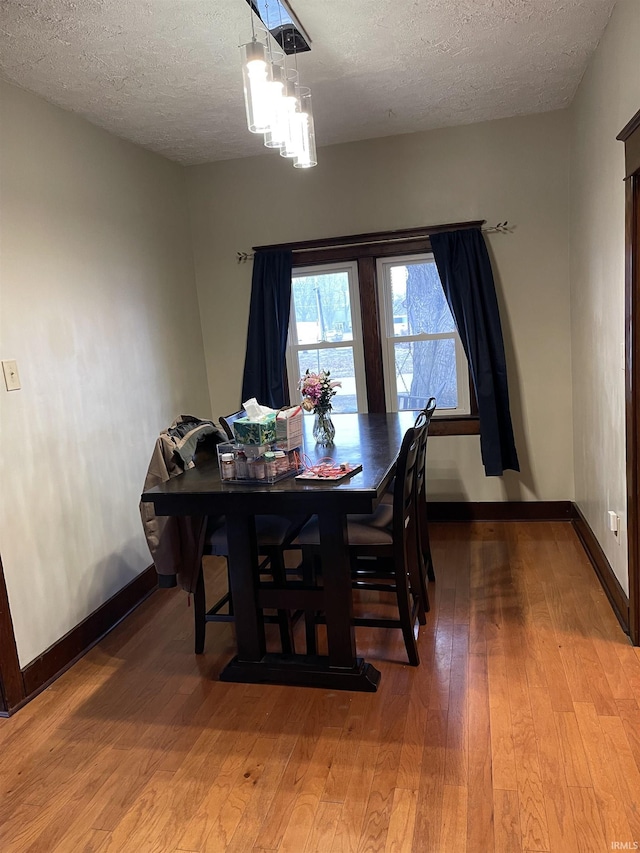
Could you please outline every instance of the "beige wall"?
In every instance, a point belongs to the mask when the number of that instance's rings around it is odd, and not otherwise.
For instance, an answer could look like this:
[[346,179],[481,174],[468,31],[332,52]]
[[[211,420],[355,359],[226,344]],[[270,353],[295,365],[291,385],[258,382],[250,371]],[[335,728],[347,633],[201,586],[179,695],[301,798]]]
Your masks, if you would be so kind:
[[183,168],[113,137],[86,122],[12,86],[2,85],[0,145],[0,359],[17,358],[22,386],[21,391],[0,390],[0,545],[21,665],[26,665],[150,564],[138,514],[138,500],[156,435],[181,412],[210,416],[192,259]]
[[[570,205],[571,216],[570,239],[575,478],[577,502],[598,539],[623,588],[628,593],[626,518],[624,344],[624,147],[615,137],[640,107],[640,3],[636,0],[618,0],[606,31],[584,77],[571,110]],[[623,531],[617,539],[607,528],[607,510],[620,513]]]
[[234,253],[258,245],[467,220],[508,221],[517,226],[511,235],[489,235],[504,328],[516,440],[523,470],[521,475],[507,473],[503,479],[484,477],[477,437],[433,438],[429,451],[430,488],[433,498],[481,500],[573,500],[573,479],[567,238],[567,113],[560,112],[320,149],[318,167],[307,172],[297,170],[273,152],[254,158],[187,168],[197,278],[211,398],[214,414],[224,414],[238,407],[244,357],[252,264],[237,265]]

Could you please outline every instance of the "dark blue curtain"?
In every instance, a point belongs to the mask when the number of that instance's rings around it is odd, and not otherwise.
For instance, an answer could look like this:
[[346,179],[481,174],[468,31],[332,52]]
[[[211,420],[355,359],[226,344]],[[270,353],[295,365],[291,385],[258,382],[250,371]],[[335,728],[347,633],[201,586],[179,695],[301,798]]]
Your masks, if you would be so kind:
[[468,360],[477,398],[480,427],[480,437],[482,458],[487,476],[500,476],[505,469],[520,470],[515,445],[509,405],[505,353],[492,269],[483,236],[479,227],[430,235],[430,240],[442,285]]
[[242,402],[253,397],[261,404],[274,408],[281,408],[288,398],[285,386],[285,356],[290,310],[292,263],[292,251],[256,251],[254,258],[247,345],[242,390]]

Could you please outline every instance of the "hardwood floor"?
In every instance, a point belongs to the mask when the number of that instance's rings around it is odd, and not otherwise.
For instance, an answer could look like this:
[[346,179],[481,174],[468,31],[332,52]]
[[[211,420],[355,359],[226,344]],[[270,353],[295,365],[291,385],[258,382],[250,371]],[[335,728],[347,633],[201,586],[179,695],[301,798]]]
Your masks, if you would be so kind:
[[[383,671],[378,694],[220,683],[214,677],[233,652],[232,625],[208,625],[205,656],[194,656],[192,617],[184,592],[159,591],[50,688],[9,720],[0,720],[0,851],[56,853],[150,851],[209,851],[321,853],[388,851],[495,853],[591,851],[632,848],[640,839],[640,654],[624,636],[569,523],[514,523],[433,524],[431,536],[438,582],[431,586],[432,608],[418,641],[422,663],[416,670],[407,666],[400,631],[358,630],[358,648]],[[214,559],[208,567],[209,587],[223,574]]]

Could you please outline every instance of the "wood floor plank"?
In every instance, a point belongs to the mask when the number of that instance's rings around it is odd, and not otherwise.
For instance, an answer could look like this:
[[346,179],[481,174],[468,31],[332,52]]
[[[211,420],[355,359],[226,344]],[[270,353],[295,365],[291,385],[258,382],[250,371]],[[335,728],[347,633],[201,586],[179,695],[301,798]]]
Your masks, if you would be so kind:
[[581,736],[583,741],[593,783],[593,788],[605,838],[611,841],[631,838],[630,829],[623,804],[620,783],[621,770],[616,755],[609,753],[598,715],[593,705],[589,703],[576,703],[576,716]]
[[331,848],[331,853],[356,853],[360,844],[360,839],[379,749],[379,745],[363,742],[359,749],[353,769]]
[[447,712],[430,709],[425,730],[420,783],[418,791],[417,814],[414,835],[414,847],[416,851],[425,851],[425,853],[438,853],[441,849],[441,830],[444,789],[447,725]]
[[320,802],[315,817],[307,842],[304,848],[304,853],[327,853],[331,848],[342,809],[342,804],[338,802]]
[[394,792],[389,825],[386,838],[385,853],[411,853],[413,846],[413,836],[416,818],[417,794],[415,790],[396,788]]
[[408,706],[406,724],[401,749],[397,780],[397,786],[402,789],[416,791],[419,787],[424,746],[424,734],[429,710],[428,705],[429,695],[428,688],[422,682],[415,682],[419,689],[411,693],[411,700]]
[[467,813],[468,791],[467,787],[447,785],[445,783],[443,793],[442,818],[440,836],[441,850],[455,850],[459,853],[467,853],[467,828],[468,818]]
[[322,728],[315,749],[305,773],[298,782],[296,795],[291,808],[289,820],[284,831],[279,848],[284,853],[298,853],[305,848],[307,840],[312,833],[315,817],[320,805],[321,796],[327,780],[340,735],[340,730],[333,728]]
[[389,696],[384,704],[383,717],[383,724],[375,768],[369,792],[358,850],[359,852],[384,850],[389,826],[394,793],[398,775],[403,735],[406,725],[409,697],[401,695]]
[[517,783],[523,849],[534,851],[549,851],[550,846],[543,787],[538,752],[538,745],[528,686],[521,662],[517,656],[507,662],[507,669]]
[[618,700],[616,703],[618,713],[623,723],[626,735],[637,765],[640,769],[640,703],[633,700]]
[[494,787],[503,790],[517,791],[517,779],[511,715],[506,670],[506,662],[503,656],[491,654],[487,660],[487,667],[489,687],[490,729],[492,752],[493,781]]
[[571,787],[593,787],[593,782],[577,720],[574,712],[553,712],[558,736],[559,747],[561,751],[562,768],[567,785]]
[[468,629],[466,624],[454,626],[453,648],[448,709],[448,717],[447,746],[445,764],[445,784],[455,786],[468,785],[468,688]]
[[583,853],[601,853],[605,850],[610,849],[611,841],[619,840],[608,838],[605,834],[595,793],[592,788],[578,787],[568,789],[570,798],[576,836],[578,843],[578,849]]
[[522,839],[520,827],[520,820],[518,796],[516,791],[493,788],[495,824],[495,853],[522,853]]
[[616,643],[616,651],[632,690],[634,700],[640,704],[640,654],[638,654],[638,649],[633,647],[628,642]]
[[601,728],[605,735],[607,743],[607,753],[615,755],[617,765],[620,771],[617,780],[620,786],[621,796],[621,802],[624,806],[631,833],[631,838],[637,840],[640,846],[640,768],[634,758],[627,736],[624,725],[620,717],[603,717],[599,719]]
[[573,820],[573,813],[571,804],[570,789],[562,782],[543,782],[543,793],[550,849],[552,853],[579,849],[578,839]]
[[226,848],[224,853],[244,853],[257,844],[260,837],[260,832],[265,813],[269,811],[279,784],[293,750],[299,734],[300,723],[298,726],[298,731],[294,730],[283,734],[276,740],[271,758],[256,781],[252,781],[253,793],[245,808],[241,818]]
[[352,698],[348,716],[344,723],[338,744],[336,748],[321,797],[322,801],[340,803],[344,803],[355,761],[360,745],[364,727],[368,702],[365,694],[355,694]]

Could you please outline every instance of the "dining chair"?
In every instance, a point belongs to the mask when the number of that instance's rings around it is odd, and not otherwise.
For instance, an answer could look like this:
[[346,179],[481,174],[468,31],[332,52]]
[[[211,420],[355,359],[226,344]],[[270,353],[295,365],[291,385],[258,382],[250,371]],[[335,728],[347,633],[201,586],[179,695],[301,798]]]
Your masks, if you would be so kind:
[[[353,625],[401,629],[409,662],[414,667],[420,663],[414,631],[416,620],[423,624],[426,620],[420,588],[420,570],[417,564],[416,533],[417,518],[415,508],[418,455],[423,434],[428,425],[425,414],[421,413],[414,426],[405,433],[398,457],[392,507],[381,504],[371,516],[347,516],[347,539],[351,568],[352,588],[359,590],[373,590],[394,595],[397,608],[397,617],[353,616]],[[307,584],[317,585],[323,569],[319,562],[320,548],[318,518],[314,517],[293,541],[293,545],[302,549],[303,576]],[[325,621],[323,614],[308,612],[304,613],[307,624],[307,654],[316,654],[316,625]]]
[[[275,515],[260,515],[255,517],[255,522],[259,561],[256,571],[259,580],[267,575],[276,586],[284,586],[286,582],[286,569],[284,561],[284,551],[291,548],[293,540],[309,516],[300,516],[293,519]],[[234,622],[233,605],[227,571],[227,591],[211,606],[207,609],[203,567],[201,567],[194,594],[195,652],[200,655],[204,649],[206,626],[207,622]],[[223,517],[210,519],[205,537],[203,556],[219,556],[227,558],[229,553],[226,526]],[[294,617],[288,610],[278,610],[276,615],[264,614],[264,622],[278,624],[283,654],[294,653],[293,625]],[[235,413],[219,418],[220,424],[230,440],[234,438],[232,425],[235,420],[246,415],[242,409]],[[196,456],[196,466],[204,460],[214,458],[205,446]]]
[[[256,574],[259,583],[266,575],[277,585],[284,585],[286,573],[284,562],[284,549],[290,547],[304,520],[295,523],[284,517],[273,515],[257,516],[255,520],[259,557]],[[196,654],[201,654],[204,649],[206,623],[211,622],[234,622],[233,605],[227,570],[227,589],[213,605],[207,608],[203,566],[201,568],[194,593],[195,649]],[[214,519],[207,533],[202,557],[214,555],[228,558],[229,551],[224,518]],[[278,610],[276,615],[264,614],[264,622],[278,624],[282,650],[285,654],[294,652],[293,627],[294,619],[288,610]]]
[[222,428],[230,440],[234,440],[233,423],[238,419],[246,416],[246,410],[242,409],[236,412],[219,418],[219,422]]
[[[436,399],[431,397],[415,422],[417,426],[418,421],[426,426],[421,435],[421,443],[419,448],[415,482],[416,494],[416,512],[417,516],[416,531],[416,544],[418,565],[421,570],[421,576],[419,580],[419,587],[425,612],[429,612],[430,607],[427,581],[435,582],[435,574],[429,540],[426,486],[426,459],[427,441],[430,423],[436,407]],[[358,518],[366,523],[384,523],[388,517],[385,513],[384,506],[390,516],[393,503],[393,496],[395,485],[395,478],[391,483],[379,506],[377,520],[367,521],[366,515]]]
[[430,422],[436,408],[436,399],[432,396],[425,407],[424,414],[427,420],[426,428],[423,432],[418,457],[416,484],[417,495],[416,499],[417,523],[416,527],[417,537],[418,557],[423,569],[423,573],[431,582],[435,581],[435,575],[429,537],[428,526],[427,498],[426,487],[426,461],[427,441]]

